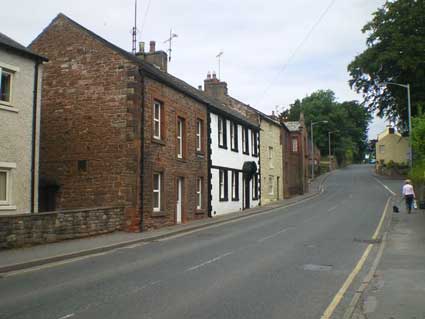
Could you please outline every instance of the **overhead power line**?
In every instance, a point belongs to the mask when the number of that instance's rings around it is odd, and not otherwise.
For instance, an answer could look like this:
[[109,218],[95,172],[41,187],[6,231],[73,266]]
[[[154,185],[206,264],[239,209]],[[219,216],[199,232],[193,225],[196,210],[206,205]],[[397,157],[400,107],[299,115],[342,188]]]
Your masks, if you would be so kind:
[[260,96],[257,102],[257,104],[261,101],[272,87],[277,80],[285,71],[295,56],[302,47],[307,41],[310,37],[316,28],[320,23],[329,11],[336,1],[337,0],[331,0],[327,7],[325,9],[321,14],[301,41],[289,57],[286,62],[280,69],[279,71]]

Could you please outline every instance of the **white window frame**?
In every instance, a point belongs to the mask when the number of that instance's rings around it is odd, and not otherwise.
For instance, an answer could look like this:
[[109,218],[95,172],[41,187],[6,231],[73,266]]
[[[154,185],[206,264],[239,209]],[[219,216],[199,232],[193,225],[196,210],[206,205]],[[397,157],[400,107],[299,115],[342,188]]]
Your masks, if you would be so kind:
[[270,195],[274,195],[274,176],[270,175],[269,174],[268,186],[269,186],[268,190],[268,194]]
[[0,172],[2,172],[6,173],[6,199],[3,201],[0,200],[0,210],[4,210],[5,209],[9,210],[12,209],[16,209],[16,206],[12,206],[13,198],[13,194],[12,190],[13,188],[13,184],[12,169],[13,169],[17,168],[15,163],[4,162],[0,162]]
[[237,125],[236,123],[230,122],[230,133],[231,145],[231,149],[234,150],[236,149],[236,144],[235,137],[238,135],[236,135]]
[[196,139],[197,143],[196,147],[196,151],[201,152],[202,150],[202,135],[203,123],[201,119],[197,119],[197,124]]
[[13,93],[14,83],[15,73],[19,71],[19,68],[11,65],[0,62],[0,91],[1,89],[1,85],[2,85],[1,81],[1,77],[2,71],[11,75],[10,82],[10,88],[9,101],[0,100],[0,105],[5,105],[9,107],[12,107],[14,94]]
[[274,168],[273,161],[273,152],[274,150],[272,146],[269,146],[268,151],[269,167],[270,168]]
[[298,152],[298,139],[296,138],[292,138],[292,152]]
[[183,157],[183,133],[184,119],[183,119],[179,117],[177,119],[177,157],[180,159],[184,158]]
[[235,200],[237,198],[236,195],[237,193],[238,195],[239,198],[239,193],[237,187],[239,183],[237,180],[239,177],[239,175],[237,171],[232,171],[232,196],[232,200]]
[[218,119],[218,140],[219,146],[224,146],[224,129],[225,121],[223,117],[219,116]]
[[[158,193],[158,206],[155,206],[154,200],[152,201],[153,203],[153,210],[154,212],[158,212],[161,211],[161,195],[162,173],[157,172],[159,173],[153,173],[153,199],[155,193]],[[158,179],[159,178],[158,184],[158,188],[156,190],[155,187],[155,181],[156,175]]]
[[[161,131],[161,122],[162,104],[159,102],[155,101],[153,107],[153,136],[156,140],[157,139],[161,140],[162,136]],[[158,107],[158,116],[156,119],[156,111],[156,107]],[[156,134],[156,125],[158,125],[158,134]]]
[[202,199],[203,179],[202,177],[198,177],[197,184],[197,208],[198,210],[202,209],[202,205],[203,203]]
[[227,174],[227,171],[225,170],[220,169],[219,172],[219,199],[224,201],[226,198],[226,193],[225,195],[226,189],[225,185],[226,181],[226,177],[225,174]]

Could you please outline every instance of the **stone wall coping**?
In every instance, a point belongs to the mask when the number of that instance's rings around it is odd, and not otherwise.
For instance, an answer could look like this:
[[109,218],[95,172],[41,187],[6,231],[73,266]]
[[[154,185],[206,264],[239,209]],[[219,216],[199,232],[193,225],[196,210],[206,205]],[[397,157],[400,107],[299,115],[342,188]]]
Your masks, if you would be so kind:
[[84,208],[80,209],[64,210],[55,211],[38,213],[32,213],[14,214],[10,214],[0,215],[0,219],[4,218],[23,217],[27,217],[44,216],[60,214],[69,214],[94,211],[100,210],[117,209],[122,209],[126,207],[127,206],[110,206],[108,207],[104,207]]

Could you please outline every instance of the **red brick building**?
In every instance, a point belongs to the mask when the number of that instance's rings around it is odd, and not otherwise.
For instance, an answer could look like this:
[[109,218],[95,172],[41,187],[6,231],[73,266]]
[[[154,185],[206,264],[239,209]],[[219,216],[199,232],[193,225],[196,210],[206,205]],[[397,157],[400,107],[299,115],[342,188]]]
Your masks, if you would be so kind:
[[282,135],[283,143],[284,175],[284,196],[288,197],[299,194],[302,194],[308,191],[308,167],[307,132],[302,113],[299,121],[283,122]]
[[41,128],[41,150],[40,157],[41,193],[40,208],[45,211],[54,210],[116,206],[125,206],[125,229],[132,231],[145,230],[206,217],[208,213],[207,103],[196,89],[167,73],[167,57],[165,52],[156,51],[153,41],[149,53],[140,52],[135,56],[115,46],[64,15],[60,13],[30,46],[34,51],[50,57],[44,71]]

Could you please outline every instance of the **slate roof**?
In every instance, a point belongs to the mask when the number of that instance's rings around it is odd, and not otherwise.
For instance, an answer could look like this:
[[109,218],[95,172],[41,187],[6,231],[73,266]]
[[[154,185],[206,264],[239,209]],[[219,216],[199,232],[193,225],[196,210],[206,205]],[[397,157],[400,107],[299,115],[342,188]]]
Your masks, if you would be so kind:
[[142,71],[151,78],[166,84],[180,92],[185,94],[198,101],[207,105],[213,111],[224,113],[232,119],[254,128],[258,129],[258,124],[251,121],[237,112],[228,107],[221,102],[206,95],[201,90],[197,89],[180,79],[168,73],[163,71],[151,64],[144,61],[132,54],[115,45],[91,31],[76,22],[62,13],[59,13],[37,38],[32,41],[34,42],[53,24],[60,18],[64,18],[72,24],[95,39],[127,59],[139,65]]
[[33,59],[45,61],[47,61],[47,58],[39,55],[35,53],[28,48],[22,45],[4,34],[0,32],[0,47],[2,47],[16,51]]
[[300,122],[296,121],[287,121],[289,122],[285,122],[285,124],[289,131],[294,132],[300,131],[299,130],[300,126]]

